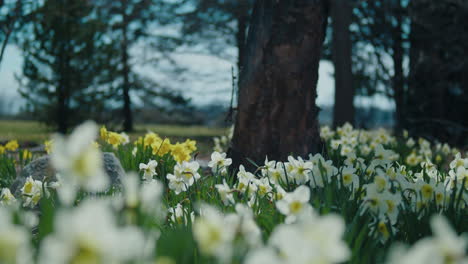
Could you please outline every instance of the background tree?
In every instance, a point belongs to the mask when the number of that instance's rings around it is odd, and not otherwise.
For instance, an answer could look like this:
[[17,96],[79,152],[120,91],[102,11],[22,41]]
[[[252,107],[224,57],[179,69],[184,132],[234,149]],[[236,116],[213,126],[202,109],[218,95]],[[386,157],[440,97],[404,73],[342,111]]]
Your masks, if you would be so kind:
[[464,145],[468,144],[466,137],[468,133],[468,76],[468,63],[466,59],[468,54],[468,2],[457,0],[434,1],[420,0],[412,0],[410,4],[409,13],[411,20],[409,79],[408,101],[406,107],[408,118],[408,127],[413,134],[443,141],[447,141],[459,145]]
[[360,81],[357,88],[360,93],[366,95],[371,95],[377,93],[382,94],[394,100],[395,104],[395,126],[397,131],[401,130],[405,125],[404,115],[405,99],[406,90],[408,89],[407,82],[407,77],[404,71],[404,58],[408,58],[409,46],[409,18],[407,10],[409,0],[358,0],[354,10],[354,20],[353,43],[357,48],[353,52],[356,59],[354,59],[356,68],[355,75]]
[[333,126],[335,127],[340,126],[347,122],[354,124],[354,89],[353,82],[352,59],[352,46],[350,32],[349,28],[352,22],[353,4],[350,0],[331,0],[331,7],[332,29],[333,34],[332,47],[332,55],[335,72],[335,100],[333,114]]
[[237,68],[239,69],[243,66],[244,51],[244,47],[246,40],[250,14],[253,6],[253,0],[183,0],[175,4],[170,2],[171,9],[175,16],[168,22],[179,24],[181,27],[182,40],[184,45],[193,46],[200,46],[207,50],[213,55],[223,57],[230,57],[226,52],[226,47],[231,46],[237,48]]
[[28,13],[35,8],[37,4],[35,1],[17,0],[0,0],[0,66],[3,59],[4,54],[7,46],[11,41],[12,38],[15,34],[28,19]]
[[[164,33],[157,32],[160,26],[169,20],[167,5],[164,1],[148,0],[98,0],[95,4],[99,12],[101,19],[107,23],[108,29],[107,35],[111,40],[113,46],[118,52],[118,60],[115,65],[118,70],[114,78],[114,82],[116,86],[115,94],[117,94],[116,101],[122,103],[123,125],[123,131],[132,131],[134,127],[132,108],[132,96],[139,96],[142,101],[150,104],[156,97],[163,98],[171,103],[182,104],[188,103],[180,94],[174,92],[156,83],[153,79],[138,73],[136,64],[141,66],[145,64],[143,50],[149,47],[153,50],[164,56],[168,59],[167,53],[174,50],[180,42],[178,38]],[[173,73],[177,74],[177,70]]]
[[238,112],[230,154],[234,160],[234,164],[248,164],[247,159],[251,159],[256,162],[263,162],[266,156],[270,159],[282,160],[291,154],[304,156],[320,150],[320,139],[317,119],[318,109],[315,104],[319,62],[327,21],[327,8],[326,1],[314,1],[292,0],[277,1],[257,0],[254,9],[246,47],[246,57],[240,77]]
[[104,45],[103,26],[93,15],[93,8],[87,1],[71,0],[48,0],[30,14],[33,22],[27,25],[21,37],[21,44],[24,56],[23,72],[21,80],[20,93],[27,103],[27,110],[32,112],[36,118],[57,127],[59,132],[65,133],[71,125],[81,122],[95,113],[102,112],[107,94],[103,86],[108,80],[99,73],[109,71],[108,58],[113,56],[112,52]]

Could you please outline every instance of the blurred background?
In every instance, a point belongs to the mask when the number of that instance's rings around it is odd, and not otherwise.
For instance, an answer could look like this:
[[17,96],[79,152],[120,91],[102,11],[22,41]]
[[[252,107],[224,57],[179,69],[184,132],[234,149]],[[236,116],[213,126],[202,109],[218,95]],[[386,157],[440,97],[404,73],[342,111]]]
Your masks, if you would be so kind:
[[[18,139],[34,144],[47,138],[51,132],[58,131],[64,133],[83,120],[92,119],[115,130],[129,132],[134,137],[151,129],[164,136],[189,137],[208,142],[211,137],[224,134],[232,124],[237,102],[237,83],[254,0],[0,0],[0,141]],[[335,126],[348,122],[363,128],[385,127],[399,131],[406,129],[413,134],[466,147],[468,131],[468,0],[330,0],[330,15],[319,73],[317,105],[322,109],[319,118],[321,124]]]

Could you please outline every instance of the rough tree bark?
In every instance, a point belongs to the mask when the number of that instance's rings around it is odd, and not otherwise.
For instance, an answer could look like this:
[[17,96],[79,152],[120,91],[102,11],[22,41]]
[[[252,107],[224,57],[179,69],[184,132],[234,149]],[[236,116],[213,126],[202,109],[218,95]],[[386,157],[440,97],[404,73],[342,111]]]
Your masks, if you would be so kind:
[[240,78],[238,111],[230,155],[233,159],[234,169],[240,164],[249,165],[248,159],[261,164],[267,155],[269,159],[284,160],[291,154],[303,156],[321,150],[321,145],[317,117],[319,110],[315,103],[319,62],[327,19],[327,6],[325,0],[283,0],[279,1],[263,0],[258,0],[255,4],[245,50],[245,59]]
[[355,110],[353,102],[354,100],[354,92],[352,68],[352,46],[349,28],[352,16],[352,7],[349,0],[331,0],[331,10],[333,34],[332,55],[335,72],[335,101],[333,115],[333,126],[335,127],[340,126],[347,122],[354,124],[354,114]]

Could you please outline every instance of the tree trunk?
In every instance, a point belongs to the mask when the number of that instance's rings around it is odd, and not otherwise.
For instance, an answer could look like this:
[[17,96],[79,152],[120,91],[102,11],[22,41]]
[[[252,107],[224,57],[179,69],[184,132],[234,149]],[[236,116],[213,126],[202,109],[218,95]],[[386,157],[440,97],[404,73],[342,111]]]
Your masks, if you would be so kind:
[[67,109],[68,111],[67,102],[66,87],[62,84],[63,82],[61,81],[58,88],[57,93],[58,104],[57,109],[57,128],[58,132],[62,134],[66,134],[68,127],[67,120],[68,116]]
[[403,55],[404,55],[402,35],[403,30],[402,27],[403,20],[401,10],[398,10],[396,14],[396,20],[397,24],[395,28],[394,35],[393,49],[393,53],[392,57],[394,66],[393,86],[395,106],[395,130],[398,134],[405,127],[404,118],[404,89],[405,81],[403,69]]
[[5,34],[5,35],[0,51],[0,66],[3,59],[3,56],[6,49],[6,47],[8,43],[10,36],[12,32],[12,31],[10,28]]
[[333,25],[333,33],[332,54],[335,72],[335,100],[333,116],[333,126],[335,127],[340,126],[347,122],[354,124],[354,114],[355,110],[353,102],[354,100],[354,91],[352,69],[352,46],[349,29],[352,15],[352,7],[349,0],[332,0],[331,13]]
[[[57,105],[56,120],[57,128],[58,132],[62,134],[66,134],[68,127],[69,112],[68,105],[69,97],[70,95],[69,90],[71,90],[69,81],[70,81],[69,77],[70,71],[69,63],[70,45],[62,40],[67,39],[69,35],[67,29],[69,24],[66,20],[61,17],[61,26],[58,31],[54,37],[54,40],[60,43],[60,52],[57,61],[57,65],[58,81],[56,90],[57,96]],[[66,13],[64,5],[67,3],[61,3],[60,8],[61,14],[64,16]]]
[[236,39],[236,45],[238,49],[238,58],[237,65],[239,74],[240,73],[244,64],[243,60],[244,60],[245,56],[244,52],[245,48],[246,34],[248,22],[248,13],[249,11],[247,2],[243,1],[241,1],[240,0],[238,9],[236,13],[237,26]]
[[[123,37],[121,50],[122,49],[123,81],[123,99],[124,103],[123,112],[124,118],[123,129],[125,132],[129,132],[133,131],[133,121],[131,108],[130,87],[130,83],[129,79],[130,71],[128,49],[128,39],[127,33],[128,19],[126,13],[126,8],[123,8],[122,11],[123,15],[122,36]],[[126,7],[125,2],[126,4],[125,0],[123,6]]]
[[284,0],[280,1],[258,0],[255,5],[246,46],[246,57],[240,77],[238,111],[230,155],[233,159],[235,169],[240,164],[249,165],[248,159],[261,164],[267,155],[269,159],[285,160],[289,154],[302,156],[322,150],[317,117],[319,110],[315,103],[319,61],[327,20],[327,8],[324,0]]

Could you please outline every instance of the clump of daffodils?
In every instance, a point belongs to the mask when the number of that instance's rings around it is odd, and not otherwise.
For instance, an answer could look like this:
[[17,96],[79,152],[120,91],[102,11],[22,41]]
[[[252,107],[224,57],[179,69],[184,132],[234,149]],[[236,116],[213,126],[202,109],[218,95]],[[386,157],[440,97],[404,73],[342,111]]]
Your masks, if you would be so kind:
[[12,152],[16,151],[19,147],[18,141],[16,140],[10,140],[5,145],[1,145],[0,143],[0,155],[2,155],[8,152]]
[[[398,247],[391,252],[389,263],[467,263],[467,241],[463,224],[468,206],[468,157],[446,144],[436,144],[404,134],[403,138],[396,138],[384,129],[372,131],[356,129],[347,124],[335,130],[325,127],[320,131],[327,150],[324,154],[312,154],[300,157],[291,156],[281,161],[268,158],[257,169],[249,171],[241,164],[233,175],[227,173],[232,162],[222,150],[213,152],[207,168],[191,158],[197,148],[195,140],[174,143],[151,132],[129,144],[125,135],[101,128],[99,132],[95,123],[87,122],[73,131],[69,137],[57,136],[46,144],[57,172],[57,183],[48,178],[39,180],[29,177],[14,197],[3,178],[2,164],[0,164],[0,263],[175,263],[181,261],[224,263],[329,263],[360,262],[362,258],[374,263],[383,250],[394,246],[389,243],[418,241],[407,248]],[[126,171],[112,189],[104,169],[100,148],[116,153]],[[14,156],[24,163],[29,163],[29,151],[11,151],[12,143],[3,159],[13,165]],[[433,236],[421,237],[430,223]],[[173,253],[176,246],[184,249]],[[100,133],[99,147],[95,140]],[[450,228],[449,221],[453,223],[456,230]],[[38,202],[42,213],[37,214]],[[171,234],[177,234],[176,242]]]
[[166,178],[169,180],[169,188],[177,194],[187,191],[189,187],[193,185],[197,179],[198,180],[201,177],[198,171],[200,167],[199,163],[195,161],[190,162],[184,161],[181,163],[177,163],[174,167],[174,174],[167,174]]
[[135,156],[138,151],[139,147],[143,149],[150,149],[153,155],[162,157],[169,153],[173,157],[175,161],[181,163],[184,161],[189,161],[193,153],[197,150],[196,141],[188,139],[182,143],[177,142],[174,144],[171,143],[170,139],[166,138],[161,138],[157,133],[149,132],[143,137],[138,138],[134,143],[135,147],[133,151]]
[[129,136],[125,133],[124,132],[120,133],[109,131],[107,130],[105,126],[102,126],[99,132],[101,140],[102,140],[109,144],[115,149],[116,149],[121,145],[125,145],[129,143],[130,141]]
[[5,150],[10,151],[16,151],[19,147],[18,141],[16,140],[12,140],[8,142],[4,145]]

